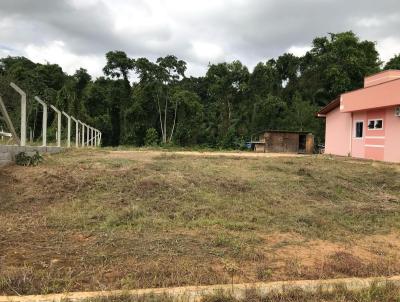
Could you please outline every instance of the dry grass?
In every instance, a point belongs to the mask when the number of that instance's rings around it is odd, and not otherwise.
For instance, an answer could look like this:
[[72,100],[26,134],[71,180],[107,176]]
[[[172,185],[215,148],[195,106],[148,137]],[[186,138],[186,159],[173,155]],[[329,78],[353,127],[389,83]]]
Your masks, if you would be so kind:
[[[217,295],[203,298],[203,302],[302,302],[306,301],[311,302],[322,302],[320,301],[329,302],[395,302],[400,300],[400,288],[393,285],[389,284],[381,287],[377,286],[372,286],[366,290],[358,291],[348,291],[345,287],[339,286],[331,292],[327,292],[319,291],[315,293],[306,292],[301,290],[294,290],[283,294],[279,293],[274,293],[264,296],[260,296],[256,291],[249,291],[244,299],[239,300],[232,297],[221,295]],[[115,302],[132,301],[130,297],[124,297],[128,300],[110,300]]]
[[[400,301],[400,288],[392,284],[388,283],[387,285],[381,286],[372,285],[372,286],[364,290],[358,291],[352,291],[348,290],[343,286],[338,285],[333,291],[329,292],[320,290],[316,292],[306,292],[302,290],[291,290],[284,293],[272,293],[265,295],[261,295],[255,290],[248,290],[243,299],[237,299],[231,296],[217,293],[211,296],[207,296],[202,299],[202,302],[305,302],[303,301],[313,302],[393,302]],[[165,296],[151,296],[137,298],[127,295],[123,296],[115,297],[107,297],[87,300],[86,302],[170,302],[175,301],[171,297]],[[185,302],[185,299],[180,299],[179,302]]]
[[107,289],[125,289],[223,283],[261,281],[306,278],[324,278],[354,276],[392,275],[400,272],[399,254],[400,242],[400,170],[398,165],[325,157],[310,157],[250,158],[231,156],[193,156],[168,152],[127,152],[103,150],[99,151],[76,151],[46,157],[45,163],[38,167],[29,168],[13,166],[0,169],[0,294],[24,294]]

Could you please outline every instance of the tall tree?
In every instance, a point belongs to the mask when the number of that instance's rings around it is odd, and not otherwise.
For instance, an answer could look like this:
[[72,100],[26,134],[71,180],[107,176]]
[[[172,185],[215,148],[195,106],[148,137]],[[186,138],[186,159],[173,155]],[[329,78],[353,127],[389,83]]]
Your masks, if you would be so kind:
[[207,72],[206,77],[208,84],[208,94],[210,99],[210,103],[207,109],[212,112],[206,113],[206,114],[215,119],[209,126],[217,127],[217,141],[225,141],[224,145],[228,144],[228,141],[232,141],[236,134],[236,126],[241,125],[243,120],[241,119],[243,111],[240,110],[246,99],[248,100],[247,96],[249,84],[249,79],[250,75],[248,69],[239,61],[235,61],[231,63],[222,63],[210,66]]
[[388,61],[384,67],[384,70],[394,69],[395,70],[400,70],[400,54],[399,54],[397,55],[396,55]]
[[[144,58],[141,58],[136,61],[136,69],[140,79],[140,84],[141,84],[153,90],[158,112],[160,128],[162,137],[163,144],[171,142],[174,134],[177,113],[179,102],[175,102],[172,105],[171,92],[183,77],[186,70],[186,62],[179,60],[174,56],[169,55],[167,56],[158,58],[155,64]],[[168,123],[169,116],[172,121]],[[172,118],[171,115],[171,104],[172,108]]]
[[379,59],[379,55],[375,47],[375,43],[368,41],[361,41],[352,31],[335,34],[331,33],[328,37],[319,37],[314,39],[313,44],[313,48],[306,54],[302,60],[301,77],[302,92],[309,99],[320,106],[324,105],[342,93],[351,90],[362,87],[364,77],[379,71],[381,63]]
[[[122,92],[117,94],[121,97],[119,98],[113,98],[112,108],[111,111],[114,129],[113,134],[119,138],[115,142],[116,144],[127,143],[128,132],[128,128],[126,116],[127,109],[129,108],[131,97],[131,88],[129,78],[130,71],[134,69],[135,61],[127,56],[125,52],[121,51],[109,51],[106,55],[107,62],[103,70],[106,75],[112,78],[122,79],[124,86]],[[120,85],[116,86],[120,88]]]

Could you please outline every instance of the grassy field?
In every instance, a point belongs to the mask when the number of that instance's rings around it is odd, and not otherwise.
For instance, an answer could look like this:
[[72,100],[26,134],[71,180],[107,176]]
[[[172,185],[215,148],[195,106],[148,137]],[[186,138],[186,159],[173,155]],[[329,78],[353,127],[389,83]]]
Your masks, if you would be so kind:
[[192,155],[158,151],[137,152],[102,150],[94,151],[87,150],[47,156],[44,163],[37,167],[8,166],[0,169],[0,294],[26,294],[109,289],[123,289],[278,280],[330,278],[334,277],[394,275],[400,273],[400,165],[321,156],[295,157],[254,157],[243,155],[196,154]]

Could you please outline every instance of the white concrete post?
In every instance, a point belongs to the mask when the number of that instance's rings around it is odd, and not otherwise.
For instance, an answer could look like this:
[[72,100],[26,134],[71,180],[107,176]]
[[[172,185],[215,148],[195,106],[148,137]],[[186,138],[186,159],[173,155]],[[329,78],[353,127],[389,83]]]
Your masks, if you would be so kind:
[[87,129],[86,129],[87,131],[86,144],[88,148],[90,145],[90,126],[88,125],[86,125]]
[[85,124],[83,122],[79,121],[80,122],[82,126],[81,137],[81,147],[84,147],[85,145],[85,139],[84,141],[85,135]]
[[52,105],[49,106],[57,113],[57,146],[60,147],[61,147],[61,111],[57,109],[57,108]]
[[93,148],[94,144],[94,129],[95,128],[91,127],[91,145]]
[[92,146],[92,142],[93,136],[92,127],[88,126],[89,128],[89,146]]
[[72,115],[71,118],[74,121],[75,125],[75,147],[78,148],[79,144],[79,131],[78,120],[76,120]]
[[99,136],[99,146],[101,146],[102,133],[100,131]]
[[63,111],[62,110],[62,114],[67,118],[67,147],[70,148],[71,146],[71,117]]
[[88,130],[87,128],[88,133],[88,137],[87,144],[89,148],[91,145],[91,127],[88,125],[87,124]]
[[42,146],[45,147],[46,147],[47,143],[47,104],[39,98],[40,97],[35,96],[35,100],[39,102],[39,104],[41,104],[43,108],[42,123]]
[[97,146],[97,135],[98,131],[99,130],[95,129],[94,130],[95,137],[94,135],[95,140],[94,138],[94,144],[96,148]]
[[13,89],[17,91],[21,96],[21,127],[20,131],[21,133],[20,140],[20,144],[21,146],[25,146],[26,144],[26,127],[27,129],[26,122],[26,93],[20,88],[15,84],[12,82],[11,81],[10,85]]

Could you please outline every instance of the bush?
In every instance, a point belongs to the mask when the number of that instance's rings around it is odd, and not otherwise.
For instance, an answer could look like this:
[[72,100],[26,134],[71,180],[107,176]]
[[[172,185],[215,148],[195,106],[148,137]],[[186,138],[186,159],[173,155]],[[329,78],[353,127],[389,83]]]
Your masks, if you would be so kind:
[[15,161],[17,165],[26,166],[36,166],[41,162],[43,161],[43,157],[40,155],[38,151],[36,151],[36,152],[34,155],[30,156],[24,152],[21,152],[16,155]]
[[154,146],[158,144],[158,134],[157,130],[153,128],[148,128],[146,132],[145,139],[144,141],[146,146]]

